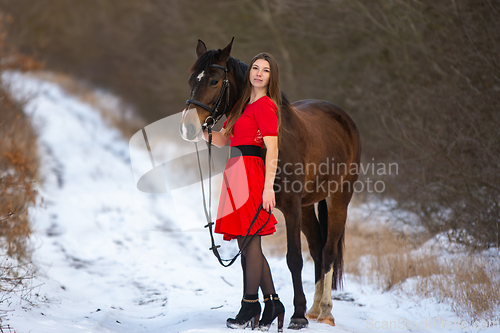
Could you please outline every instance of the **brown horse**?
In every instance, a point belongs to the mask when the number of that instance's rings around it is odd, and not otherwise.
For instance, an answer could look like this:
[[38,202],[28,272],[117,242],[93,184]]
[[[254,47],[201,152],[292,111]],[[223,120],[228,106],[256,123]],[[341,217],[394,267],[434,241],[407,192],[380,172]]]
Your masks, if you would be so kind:
[[[283,97],[281,116],[279,159],[275,183],[276,206],[284,215],[286,221],[287,243],[287,263],[291,272],[294,290],[294,304],[295,310],[288,328],[299,329],[307,326],[309,317],[335,326],[331,312],[332,306],[331,289],[341,287],[343,263],[344,236],[347,211],[358,176],[361,151],[360,136],[354,121],[344,110],[327,101],[313,100],[303,100],[291,104]],[[205,44],[199,39],[196,52],[198,58],[192,67],[189,82],[191,89],[191,94],[187,109],[194,106],[197,113],[196,124],[184,117],[181,126],[181,134],[187,140],[199,139],[200,124],[210,123],[220,115],[228,114],[240,96],[243,89],[247,65],[230,56],[233,40],[223,49],[207,51]],[[315,266],[315,289],[314,302],[306,315],[306,299],[303,291],[301,273],[303,265],[300,234],[301,230],[306,237]],[[314,206],[318,202],[318,218]]]

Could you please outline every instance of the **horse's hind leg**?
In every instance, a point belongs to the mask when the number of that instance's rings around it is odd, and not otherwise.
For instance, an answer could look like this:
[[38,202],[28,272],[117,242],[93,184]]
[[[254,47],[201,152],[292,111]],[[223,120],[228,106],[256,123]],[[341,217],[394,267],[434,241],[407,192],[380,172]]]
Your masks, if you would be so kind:
[[322,273],[324,277],[323,290],[323,294],[320,303],[320,314],[317,321],[334,326],[335,322],[331,312],[332,308],[332,302],[331,293],[332,285],[334,289],[340,288],[343,268],[343,258],[344,232],[347,215],[347,206],[343,201],[332,196],[327,199],[328,203],[328,212],[327,237],[325,245],[322,252]]
[[324,242],[319,222],[318,221],[314,209],[314,205],[310,205],[302,208],[302,230],[307,240],[310,254],[314,262],[315,272],[315,288],[314,301],[312,307],[307,311],[306,318],[314,320],[320,316],[321,311],[320,306],[320,302],[323,295],[323,291],[324,281],[322,271],[322,253]]

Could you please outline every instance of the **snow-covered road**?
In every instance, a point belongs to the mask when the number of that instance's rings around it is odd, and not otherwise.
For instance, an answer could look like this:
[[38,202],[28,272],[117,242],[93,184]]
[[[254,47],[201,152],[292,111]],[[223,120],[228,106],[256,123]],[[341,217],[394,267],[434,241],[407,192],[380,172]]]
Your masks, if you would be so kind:
[[[239,309],[242,287],[241,269],[238,263],[228,268],[221,267],[209,251],[209,238],[205,231],[185,231],[173,214],[173,203],[166,194],[145,194],[137,190],[130,164],[128,140],[102,120],[98,111],[67,93],[55,84],[42,81],[33,76],[11,73],[4,76],[18,95],[31,97],[24,110],[31,115],[38,130],[43,182],[39,188],[44,204],[32,210],[34,234],[31,241],[35,249],[33,259],[37,269],[32,300],[37,305],[31,306],[14,296],[0,307],[7,311],[7,323],[18,332],[52,332],[63,333],[86,332],[233,332],[224,326],[226,318],[234,316]],[[336,328],[312,322],[304,332],[442,331],[459,332],[478,331],[473,329],[445,328],[435,320],[457,321],[456,317],[447,307],[428,300],[413,301],[393,293],[382,293],[366,285],[360,285],[346,276],[343,292],[333,294]],[[270,261],[277,290],[287,310],[285,328],[292,313],[292,293],[291,278],[284,258],[270,257]],[[312,262],[306,260],[303,272],[304,287],[309,304],[313,304],[314,282]],[[223,246],[226,257],[235,251],[235,244],[225,242]],[[202,208],[198,205],[200,220],[202,226]],[[500,331],[498,327],[487,332]]]

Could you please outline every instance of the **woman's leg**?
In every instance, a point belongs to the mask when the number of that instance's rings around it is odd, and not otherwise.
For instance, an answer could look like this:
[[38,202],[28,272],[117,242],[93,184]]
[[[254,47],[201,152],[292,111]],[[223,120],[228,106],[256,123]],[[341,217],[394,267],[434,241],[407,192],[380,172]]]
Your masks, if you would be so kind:
[[274,294],[275,294],[275,288],[273,282],[272,275],[270,269],[270,267],[264,255],[263,256],[263,263],[262,274],[261,278],[260,285],[263,295]]
[[[255,268],[254,262],[258,260],[258,256],[254,259],[254,251],[243,251],[241,258],[241,262],[243,273],[243,279],[244,291],[240,310],[235,318],[228,318],[226,321],[226,325],[231,328],[238,328],[243,329],[249,325],[254,329],[255,327],[259,325],[259,320],[261,312],[261,306],[258,297],[258,283],[256,289],[254,286],[254,279],[260,279],[261,272],[254,272]],[[238,237],[238,243],[241,248],[241,237]],[[250,257],[246,257],[249,255],[250,253]]]
[[246,286],[246,259],[244,255],[242,253],[241,258],[241,263],[243,275],[243,295],[245,294]]
[[[248,244],[243,251],[242,254],[245,258],[244,260],[245,264],[244,276],[245,288],[244,293],[253,295],[254,294],[258,294],[258,291],[261,281],[263,269],[263,259],[264,259],[261,248],[261,236],[255,236]],[[240,249],[244,246],[243,242],[244,236],[238,236],[238,244]],[[251,238],[247,238],[248,240]]]
[[[261,243],[261,236],[255,236],[242,253],[242,263],[244,278],[244,294],[257,294],[259,286],[260,286],[264,295],[270,294],[274,294],[275,290],[269,265],[265,257],[262,252]],[[242,244],[244,237],[240,236],[238,238],[238,242],[240,249],[245,244]]]

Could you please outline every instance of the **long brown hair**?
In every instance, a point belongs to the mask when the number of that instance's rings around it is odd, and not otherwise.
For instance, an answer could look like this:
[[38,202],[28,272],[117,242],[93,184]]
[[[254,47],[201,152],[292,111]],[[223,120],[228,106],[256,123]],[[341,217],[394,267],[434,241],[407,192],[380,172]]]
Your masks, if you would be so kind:
[[279,67],[277,62],[271,54],[263,52],[255,56],[248,67],[245,77],[245,85],[241,97],[236,104],[232,112],[226,125],[226,135],[233,135],[234,125],[242,114],[245,107],[250,100],[252,89],[252,85],[249,78],[250,72],[253,65],[256,60],[261,59],[266,60],[270,66],[270,77],[266,95],[273,101],[277,108],[278,120],[278,129],[280,128],[281,120],[281,116],[280,107],[282,103],[282,97],[279,78]]

